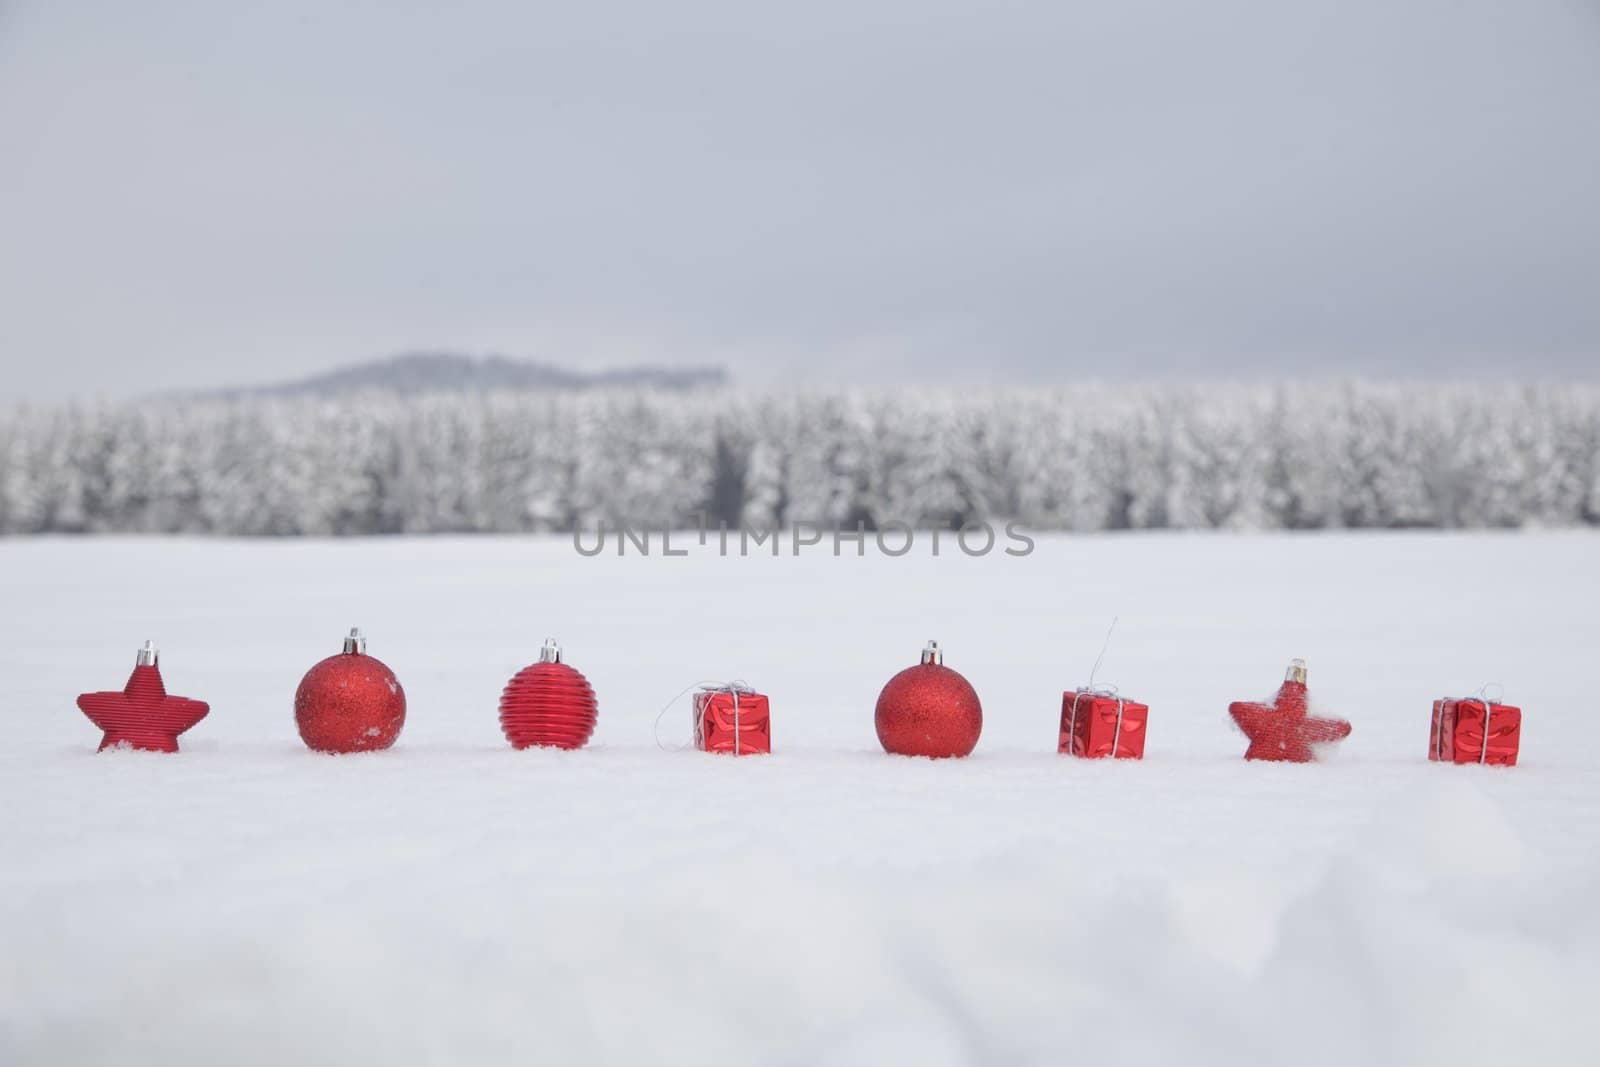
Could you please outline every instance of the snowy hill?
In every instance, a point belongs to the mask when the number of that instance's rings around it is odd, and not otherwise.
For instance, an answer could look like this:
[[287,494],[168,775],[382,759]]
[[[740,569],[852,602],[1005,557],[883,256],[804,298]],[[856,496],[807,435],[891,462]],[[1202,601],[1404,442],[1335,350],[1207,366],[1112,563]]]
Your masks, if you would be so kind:
[[726,385],[726,371],[717,367],[668,368],[647,366],[587,372],[497,355],[476,356],[451,352],[411,352],[347,366],[303,379],[274,385],[216,391],[209,395],[231,397],[258,395],[339,395],[358,391],[379,390],[405,394],[432,392],[506,390],[577,390],[599,388],[639,388],[677,390]]

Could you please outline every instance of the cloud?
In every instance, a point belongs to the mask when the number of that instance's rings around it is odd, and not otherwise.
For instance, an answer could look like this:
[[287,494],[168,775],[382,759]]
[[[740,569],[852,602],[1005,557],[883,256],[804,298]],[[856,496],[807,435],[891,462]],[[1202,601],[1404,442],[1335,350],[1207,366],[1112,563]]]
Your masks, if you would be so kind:
[[0,322],[0,351],[24,367],[8,388],[17,396],[207,384],[298,373],[394,349],[453,345],[589,363],[724,359],[745,379],[793,372],[888,381],[912,365],[957,378],[1048,380],[1087,374],[1590,371],[1599,345],[1600,147],[1587,128],[1600,107],[1599,26],[1584,6],[1469,2],[1268,4],[831,2],[778,13],[705,0],[688,4],[470,5],[407,11],[298,3],[240,13],[195,2],[79,9],[25,3],[8,14],[7,64],[0,68],[0,137],[18,152],[0,175],[0,285],[20,297]]

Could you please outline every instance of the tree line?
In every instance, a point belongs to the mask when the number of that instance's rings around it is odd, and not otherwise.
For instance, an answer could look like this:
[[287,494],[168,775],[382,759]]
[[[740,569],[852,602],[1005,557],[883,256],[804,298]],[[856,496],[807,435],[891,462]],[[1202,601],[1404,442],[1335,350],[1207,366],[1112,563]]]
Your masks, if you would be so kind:
[[1345,382],[1289,385],[1080,385],[1033,389],[859,388],[792,390],[731,387],[697,392],[585,391],[235,397],[16,410],[0,416],[0,534],[133,532],[287,536],[421,533],[568,531],[597,523],[738,525],[779,528],[802,521],[872,528],[885,522],[954,529],[971,522],[1015,519],[1037,530],[1435,528],[1595,525],[1600,519],[1600,386]]

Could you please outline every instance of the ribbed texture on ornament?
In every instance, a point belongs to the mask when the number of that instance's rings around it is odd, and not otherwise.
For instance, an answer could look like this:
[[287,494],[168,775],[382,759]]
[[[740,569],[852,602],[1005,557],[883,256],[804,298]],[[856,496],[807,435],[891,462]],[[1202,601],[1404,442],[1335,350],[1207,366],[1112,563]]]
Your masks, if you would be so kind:
[[500,720],[504,734],[515,748],[541,746],[571,749],[582,747],[592,735],[597,716],[597,703],[592,689],[582,674],[567,664],[555,662],[539,662],[526,668],[513,677],[504,690],[500,703]]
[[136,666],[124,690],[81,694],[77,700],[78,706],[105,734],[99,749],[125,744],[138,749],[168,752],[178,752],[177,736],[199,722],[210,710],[206,703],[181,697],[167,696],[158,666],[153,665]]

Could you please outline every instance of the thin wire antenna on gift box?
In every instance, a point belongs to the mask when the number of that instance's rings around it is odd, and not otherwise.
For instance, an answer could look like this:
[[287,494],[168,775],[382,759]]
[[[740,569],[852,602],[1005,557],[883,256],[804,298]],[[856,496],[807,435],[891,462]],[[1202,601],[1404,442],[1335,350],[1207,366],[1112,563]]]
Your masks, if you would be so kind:
[[[1474,698],[1485,704],[1486,709],[1490,703],[1505,704],[1505,688],[1500,682],[1486,682],[1474,694]],[[1498,696],[1491,698],[1488,692],[1492,689],[1497,690]]]
[[[1095,678],[1100,668],[1119,618],[1114,616],[1108,628],[1100,650],[1092,667],[1086,684],[1073,692],[1070,712],[1064,711],[1068,737],[1075,739],[1070,743],[1076,748],[1079,721],[1078,714],[1080,703],[1087,697],[1091,699],[1100,696],[1116,698],[1116,722],[1111,753],[1115,757],[1118,743],[1114,738],[1121,738],[1125,701],[1119,694],[1117,686],[1096,687]],[[1087,742],[1085,742],[1085,755],[1087,752]]]
[[658,748],[663,751],[681,751],[695,744],[693,737],[689,742],[672,745],[663,743],[660,733],[660,723],[668,711],[684,696],[696,689],[704,688],[719,689],[735,687],[748,690],[748,685],[742,678],[726,681],[700,679],[691,683],[679,691],[664,704],[655,718],[653,726],[654,739]]
[[1094,687],[1094,680],[1109,646],[1112,635],[1120,617],[1114,616],[1106,633],[1102,646],[1092,667],[1088,681],[1087,688],[1092,691]]
[[684,696],[693,690],[703,687],[717,685],[717,682],[702,679],[692,682],[680,690],[665,703],[659,711],[654,721],[653,730],[655,742],[658,748],[663,751],[681,751],[693,744],[692,738],[689,743],[681,743],[673,745],[664,744],[660,734],[660,723],[665,714]]

